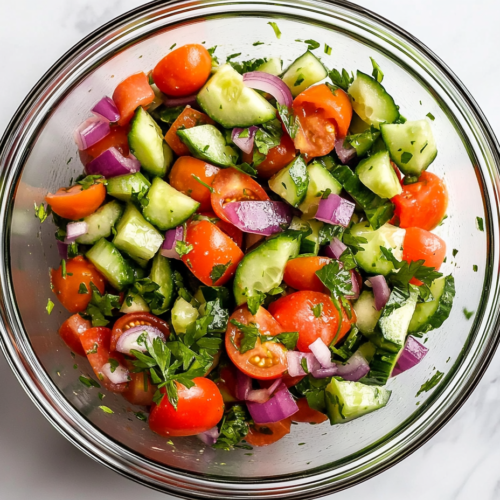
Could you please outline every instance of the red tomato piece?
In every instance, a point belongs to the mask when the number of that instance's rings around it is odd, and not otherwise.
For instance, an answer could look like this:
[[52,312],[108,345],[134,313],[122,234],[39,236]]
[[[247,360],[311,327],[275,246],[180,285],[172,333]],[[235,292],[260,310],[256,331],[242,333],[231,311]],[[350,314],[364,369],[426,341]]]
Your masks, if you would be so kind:
[[210,211],[211,212],[205,212],[198,214],[201,216],[206,217],[233,240],[241,249],[243,242],[243,232],[238,228],[232,224],[228,222],[222,220],[217,217],[214,213]]
[[[149,426],[152,431],[164,437],[177,436],[192,436],[206,431],[217,425],[223,415],[224,403],[216,384],[209,379],[200,377],[192,379],[195,385],[189,389],[177,382],[178,396],[178,404],[176,410],[165,395],[158,406],[153,403],[149,419]],[[166,390],[162,387],[161,391],[164,395]]]
[[110,133],[98,142],[84,151],[91,159],[96,158],[105,151],[113,147],[119,150],[122,155],[128,156],[130,152],[128,141],[128,137],[129,127],[112,126]]
[[296,401],[298,408],[299,406],[299,411],[297,412],[291,417],[293,422],[312,423],[319,424],[329,419],[325,414],[313,409],[309,406],[306,398],[301,398]]
[[286,435],[290,433],[292,420],[290,417],[275,423],[261,424],[255,424],[249,427],[249,431],[245,439],[248,444],[259,447],[272,444],[280,440]]
[[92,327],[91,322],[82,318],[79,314],[74,314],[62,324],[59,330],[59,334],[71,351],[84,357],[86,354],[81,344],[80,336],[84,332]]
[[229,365],[225,367],[220,369],[220,373],[218,381],[216,383],[222,396],[225,403],[230,403],[238,401],[236,397],[236,370],[233,365]]
[[298,257],[288,261],[285,268],[284,277],[285,283],[296,290],[308,290],[320,292],[325,292],[325,287],[315,273],[330,262],[331,258],[318,256],[316,257],[302,257]]
[[131,379],[126,390],[122,394],[125,399],[132,404],[136,405],[149,406],[153,405],[153,397],[157,389],[156,385],[152,384],[151,380],[146,376],[147,390],[145,390],[144,373],[135,373],[130,371],[134,365],[129,364],[129,372]]

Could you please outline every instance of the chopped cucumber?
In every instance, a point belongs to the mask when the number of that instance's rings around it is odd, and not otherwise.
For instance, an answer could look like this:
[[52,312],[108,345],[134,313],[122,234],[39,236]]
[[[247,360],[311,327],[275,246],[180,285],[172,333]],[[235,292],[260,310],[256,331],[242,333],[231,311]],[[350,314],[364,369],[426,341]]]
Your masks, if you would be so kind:
[[107,180],[107,194],[125,202],[130,202],[133,193],[146,193],[151,184],[139,171],[138,173],[114,177]]
[[408,121],[403,124],[385,124],[381,125],[382,137],[386,145],[392,159],[405,175],[417,177],[433,162],[437,155],[437,149],[436,144],[430,124],[428,120],[425,119],[417,121]]
[[75,239],[77,243],[90,245],[93,244],[103,237],[105,238],[110,236],[112,229],[117,221],[123,213],[123,207],[118,201],[111,201],[98,209],[97,211],[83,219],[88,225],[88,229],[87,233]]
[[282,281],[286,264],[288,260],[297,256],[300,248],[300,238],[286,231],[264,242],[255,249],[244,256],[237,268],[234,281],[233,289],[235,298],[237,305],[243,304],[250,298],[258,294],[258,292],[265,293],[280,285]]
[[236,150],[232,147],[226,144],[226,141],[222,133],[214,125],[201,125],[187,129],[178,130],[177,133],[181,140],[195,157],[221,167],[229,167],[238,163],[239,156]]
[[163,304],[157,309],[153,309],[153,314],[160,315],[166,312],[169,308],[174,297],[175,285],[169,259],[163,256],[158,252],[154,258],[152,264],[150,276],[150,279],[159,286],[158,292],[163,295],[164,299]]
[[371,126],[367,123],[362,120],[355,112],[353,112],[351,120],[349,127],[349,131],[352,135],[356,134],[360,134],[369,130]]
[[257,92],[244,84],[242,76],[227,63],[220,67],[199,92],[197,98],[198,103],[201,107],[212,119],[226,128],[240,127],[244,128],[254,125],[258,125],[273,120],[276,116],[276,110],[268,101]]
[[290,225],[289,229],[302,231],[311,233],[301,239],[300,254],[311,254],[318,255],[320,243],[319,240],[319,231],[324,226],[322,222],[312,219],[306,219],[303,215],[303,219],[294,216]]
[[258,67],[256,71],[264,72],[275,76],[279,76],[282,72],[282,61],[280,58],[276,58],[272,57],[260,66]]
[[302,55],[293,62],[283,74],[282,79],[289,88],[294,97],[312,85],[326,78],[328,74],[327,71],[319,59],[310,51],[306,51],[306,53]]
[[392,392],[382,387],[369,386],[359,382],[355,382],[339,380],[334,377],[326,389],[326,395],[327,413],[330,419],[331,424],[338,424],[347,422],[383,407],[388,403]]
[[275,174],[269,181],[269,188],[286,201],[292,206],[296,207],[302,202],[306,195],[309,181],[308,180],[307,168],[303,158],[300,154],[288,165]]
[[430,288],[433,298],[432,302],[418,303],[410,323],[409,332],[412,333],[424,334],[432,330],[440,327],[449,316],[452,307],[455,294],[455,284],[453,276],[448,276],[439,278],[433,282]]
[[172,309],[171,313],[172,321],[172,325],[177,335],[178,334],[185,333],[190,324],[194,322],[198,318],[199,314],[198,309],[181,297],[178,297]]
[[351,229],[351,233],[355,236],[366,238],[367,243],[359,243],[364,250],[356,253],[356,260],[360,267],[370,274],[378,274],[387,275],[394,270],[393,264],[384,257],[380,248],[382,246],[391,250],[396,259],[401,260],[403,252],[402,250],[404,238],[406,233],[405,229],[399,228],[387,223],[375,231],[371,227],[369,223],[365,222],[361,222],[354,225]]
[[134,269],[121,254],[117,248],[110,242],[102,237],[85,255],[90,261],[114,288],[120,291],[135,281],[135,274]]
[[198,208],[200,204],[191,198],[180,192],[158,177],[153,180],[152,185],[147,195],[148,204],[143,210],[144,217],[150,222],[163,231],[176,227],[186,221]]
[[354,302],[353,307],[357,318],[356,325],[361,333],[365,335],[369,335],[374,331],[381,314],[381,311],[377,311],[375,307],[375,302],[373,292],[365,290],[360,295],[356,302]]
[[128,137],[131,152],[135,155],[144,169],[150,173],[161,177],[165,176],[167,172],[173,163],[174,159],[172,150],[164,140],[162,130],[148,113],[140,105],[136,111],[131,123],[131,128]]
[[368,154],[373,147],[375,143],[380,137],[380,132],[371,125],[369,129],[357,134],[346,136],[345,141],[356,150],[356,154],[359,159]]
[[120,313],[126,314],[130,313],[139,312],[149,312],[150,309],[146,302],[141,295],[129,292],[124,301],[120,309]]
[[142,215],[136,207],[129,203],[122,217],[116,227],[116,234],[113,240],[114,245],[120,250],[126,253],[141,265],[144,266],[156,254],[163,242],[163,238],[156,228],[146,221]]
[[399,118],[399,111],[392,97],[388,94],[383,86],[372,77],[357,70],[357,74],[355,79],[349,88],[348,92],[352,99],[353,109],[362,121],[379,128],[382,123],[392,123]]
[[360,162],[356,168],[356,173],[359,177],[360,181],[369,189],[382,198],[392,198],[402,192],[402,188],[390,160],[389,153],[383,151],[372,155]]
[[362,380],[362,382],[368,385],[373,385],[382,386],[386,384],[392,373],[394,368],[396,365],[400,355],[401,351],[395,352],[388,352],[383,349],[377,348],[370,362],[370,371]]

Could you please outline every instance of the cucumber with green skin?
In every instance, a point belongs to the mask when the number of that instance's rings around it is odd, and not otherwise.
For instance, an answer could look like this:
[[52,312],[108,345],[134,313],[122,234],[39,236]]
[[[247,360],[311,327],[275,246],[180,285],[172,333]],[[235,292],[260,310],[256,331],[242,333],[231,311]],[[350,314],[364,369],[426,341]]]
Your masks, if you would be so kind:
[[134,193],[146,193],[151,185],[151,184],[142,173],[138,172],[137,173],[114,177],[107,180],[107,194],[125,202],[131,201],[132,195]]
[[302,156],[299,155],[288,165],[275,174],[269,181],[269,188],[286,201],[292,206],[297,207],[304,199],[307,192],[309,181],[306,164]]
[[146,302],[140,294],[134,294],[129,292],[129,294],[125,298],[120,309],[120,313],[127,314],[137,312],[149,312],[150,309]]
[[83,219],[88,225],[88,229],[87,233],[77,238],[76,243],[90,245],[95,243],[101,238],[106,238],[110,236],[114,226],[123,213],[123,206],[118,201],[114,200],[100,207],[97,211]]
[[154,258],[151,266],[150,279],[159,286],[158,292],[164,297],[161,307],[152,310],[152,313],[156,315],[160,315],[168,311],[174,298],[175,290],[175,285],[173,277],[173,273],[169,259],[163,256],[158,252]]
[[370,370],[368,374],[360,380],[361,382],[368,385],[384,386],[390,377],[396,365],[402,351],[394,352],[389,352],[383,349],[377,348],[373,357],[369,364]]
[[301,231],[305,234],[308,233],[307,236],[303,236],[301,240],[300,254],[318,255],[320,244],[320,237],[319,233],[324,224],[319,221],[311,219],[301,218],[294,216],[290,225],[289,229]]
[[374,193],[382,198],[390,199],[397,195],[401,194],[402,188],[399,180],[390,161],[389,153],[385,151],[381,151],[372,155],[365,159],[358,164],[355,171],[362,183]]
[[352,304],[357,317],[356,325],[362,334],[367,335],[373,333],[380,317],[382,311],[377,311],[375,307],[375,301],[373,291],[363,290],[358,299]]
[[298,58],[287,68],[282,77],[283,82],[289,87],[293,97],[295,97],[303,91],[311,86],[327,77],[328,73],[321,61],[310,51],[305,51],[307,52]]

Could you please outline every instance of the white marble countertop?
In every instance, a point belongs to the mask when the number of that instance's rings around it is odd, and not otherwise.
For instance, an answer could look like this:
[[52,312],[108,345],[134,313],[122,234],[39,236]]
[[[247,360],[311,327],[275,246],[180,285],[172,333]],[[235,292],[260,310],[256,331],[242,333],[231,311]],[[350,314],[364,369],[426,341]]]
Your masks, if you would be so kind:
[[[469,400],[448,425],[429,442],[410,457],[383,474],[335,496],[335,500],[350,500],[363,497],[375,500],[411,500],[425,498],[431,500],[500,499],[500,427],[498,423],[500,412],[500,354],[497,354],[481,383]],[[93,498],[159,500],[167,497],[125,479],[96,463],[76,449],[51,427],[30,401],[10,371],[4,359],[0,355],[0,399],[3,403],[0,415],[0,481],[3,499],[22,500],[33,498],[40,500],[80,500]],[[496,56],[500,42],[500,2],[496,0],[476,0],[473,4],[468,0],[356,0],[358,4],[375,11],[401,26],[421,40],[443,59],[466,85],[480,105],[496,131],[500,134],[500,102],[496,77],[500,77],[500,59]],[[0,5],[0,135],[25,95],[52,63],[81,38],[100,25],[120,14],[143,3],[139,0],[3,0]]]

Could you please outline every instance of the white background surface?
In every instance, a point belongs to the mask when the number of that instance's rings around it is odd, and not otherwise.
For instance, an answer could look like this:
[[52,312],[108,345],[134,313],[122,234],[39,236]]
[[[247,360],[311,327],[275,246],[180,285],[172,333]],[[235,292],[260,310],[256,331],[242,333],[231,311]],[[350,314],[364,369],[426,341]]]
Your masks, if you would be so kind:
[[[446,427],[428,443],[406,460],[376,478],[329,498],[339,500],[366,498],[373,500],[417,500],[481,500],[500,499],[500,386],[497,378],[500,373],[500,355],[498,354],[472,397]],[[160,500],[168,497],[135,484],[104,468],[82,454],[54,430],[29,400],[13,376],[4,359],[0,355],[0,402],[0,497],[12,500],[81,500],[85,499]],[[469,89],[485,113],[496,132],[500,135],[499,96],[500,59],[498,55],[500,44],[500,0],[395,0],[357,0],[359,4],[378,13],[404,28],[422,41],[447,63]],[[138,0],[1,0],[0,5],[0,134],[26,94],[47,69],[78,40],[108,20],[143,3]]]

